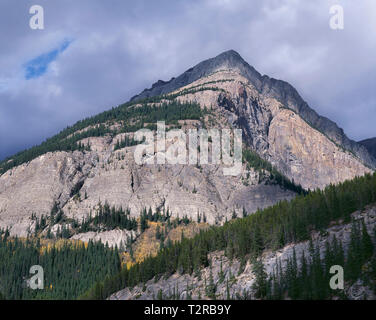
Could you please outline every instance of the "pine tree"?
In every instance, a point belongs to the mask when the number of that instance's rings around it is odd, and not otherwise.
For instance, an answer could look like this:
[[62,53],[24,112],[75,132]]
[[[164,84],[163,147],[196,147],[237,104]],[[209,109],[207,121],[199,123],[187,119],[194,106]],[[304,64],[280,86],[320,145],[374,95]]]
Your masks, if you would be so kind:
[[300,286],[302,290],[301,297],[304,299],[309,299],[311,295],[311,286],[310,279],[308,276],[308,271],[307,260],[306,260],[304,251],[302,252],[301,261],[300,280]]
[[230,291],[228,279],[226,281],[226,300],[230,300],[231,299],[230,295]]
[[350,238],[350,242],[347,257],[346,271],[345,276],[347,276],[347,279],[353,280],[357,279],[360,273],[361,269],[362,256],[363,256],[362,252],[361,233],[360,235],[359,224],[355,221],[353,221],[352,226]]
[[161,226],[157,225],[156,232],[156,238],[158,241],[161,237],[160,227]]
[[[311,265],[310,274],[311,272],[312,278],[312,298],[314,299],[318,299],[320,300],[325,298],[325,292],[327,285],[323,268],[320,257],[320,251],[318,243],[315,247],[313,247],[313,243],[311,241],[310,243]],[[312,243],[312,247],[311,248],[311,243]]]
[[253,290],[255,290],[255,297],[261,299],[265,298],[267,293],[267,276],[263,263],[261,259],[256,259],[254,263],[253,264],[253,271],[255,275],[256,278],[254,283],[252,287]]
[[243,208],[242,212],[243,218],[247,217],[247,212],[244,207]]
[[145,231],[146,230],[148,226],[147,219],[146,215],[143,213],[140,218],[140,225],[141,233]]
[[199,212],[197,212],[197,223],[200,223],[201,221],[201,216]]
[[344,252],[342,244],[342,242],[337,240],[336,236],[334,234],[332,243],[333,245],[333,264],[335,265],[339,265],[343,267],[344,267],[345,263]]
[[223,270],[223,268],[222,259],[220,265],[220,270],[218,275],[219,277],[219,283],[222,283],[224,280],[225,276]]
[[364,262],[368,261],[372,256],[373,255],[374,247],[370,236],[367,231],[367,229],[365,225],[364,220],[362,220],[362,244],[363,262]]
[[216,290],[216,286],[214,282],[212,271],[210,268],[209,282],[208,286],[206,288],[206,295],[210,298],[214,299],[217,297],[215,296]]
[[297,299],[300,295],[300,291],[298,277],[298,271],[297,260],[296,256],[295,247],[293,249],[293,255],[288,267],[289,276],[288,274],[288,276],[290,284],[289,289],[289,294],[292,299]]

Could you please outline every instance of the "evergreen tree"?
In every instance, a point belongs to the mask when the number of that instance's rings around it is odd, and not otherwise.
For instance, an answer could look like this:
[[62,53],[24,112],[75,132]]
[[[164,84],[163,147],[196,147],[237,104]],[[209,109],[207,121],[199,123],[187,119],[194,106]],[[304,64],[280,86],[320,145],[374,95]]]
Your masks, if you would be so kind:
[[163,300],[163,294],[162,289],[159,289],[157,296],[157,300]]
[[252,289],[255,290],[255,294],[256,298],[262,299],[266,297],[267,291],[267,276],[263,263],[261,259],[256,259],[253,264],[253,271],[255,275],[256,278],[254,283]]
[[206,295],[210,298],[215,299],[216,297],[215,292],[216,294],[216,286],[214,282],[212,271],[210,268],[209,283],[207,287],[206,285]]
[[365,225],[364,220],[362,220],[362,244],[361,242],[363,256],[362,258],[363,262],[365,262],[369,260],[372,257],[374,249],[374,245],[373,244],[370,236],[367,231],[367,229]]
[[363,255],[362,250],[361,235],[359,227],[359,223],[354,220],[352,223],[352,227],[351,231],[350,242],[347,257],[346,271],[345,276],[347,276],[347,279],[353,280],[357,279],[359,275],[361,270],[361,265],[358,263],[363,261],[362,257]]

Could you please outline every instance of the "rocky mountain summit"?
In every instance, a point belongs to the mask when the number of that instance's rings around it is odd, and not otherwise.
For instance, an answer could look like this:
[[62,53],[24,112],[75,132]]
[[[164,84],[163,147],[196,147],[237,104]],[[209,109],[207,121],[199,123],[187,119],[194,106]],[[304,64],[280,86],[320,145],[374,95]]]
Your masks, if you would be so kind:
[[306,121],[329,137],[333,141],[356,154],[364,163],[373,168],[376,168],[376,158],[374,154],[369,154],[361,143],[357,143],[346,136],[343,130],[336,125],[336,123],[325,117],[319,115],[312,109],[308,105],[302,98],[293,86],[284,81],[271,78],[266,75],[262,75],[245,61],[235,50],[230,50],[220,54],[213,58],[204,61],[189,69],[179,76],[168,81],[164,81],[160,80],[149,89],[145,89],[142,93],[133,97],[133,101],[143,98],[156,96],[170,92],[192,83],[221,69],[228,69],[235,70],[252,84],[260,94],[277,100],[285,106],[295,111]]
[[[160,81],[133,98],[129,102],[92,118],[83,120],[48,140],[44,144],[14,156],[0,164],[0,228],[10,228],[11,235],[25,236],[35,231],[37,223],[34,217],[48,216],[55,206],[64,212],[65,222],[69,228],[73,221],[79,221],[96,214],[100,205],[106,203],[115,208],[128,208],[132,217],[139,217],[143,208],[151,208],[155,211],[168,209],[174,216],[196,219],[197,214],[205,214],[209,224],[221,224],[235,215],[240,216],[244,210],[249,213],[276,203],[281,200],[293,198],[299,190],[298,185],[306,189],[322,188],[373,171],[376,161],[364,147],[348,139],[332,121],[319,116],[306,104],[293,87],[285,82],[262,76],[234,51],[227,51],[214,58],[204,61],[168,82]],[[135,131],[142,128],[155,129],[157,120],[165,121],[168,129],[181,129],[185,132],[190,129],[241,129],[243,133],[243,156],[248,149],[249,157],[243,160],[241,175],[236,176],[223,176],[223,164],[192,165],[186,164],[175,165],[137,164],[134,158],[136,144],[133,140]],[[117,243],[113,234],[88,233],[84,236],[74,235],[75,239],[95,238]],[[48,226],[56,229],[63,226],[61,222],[55,226]],[[158,149],[152,157],[158,157]],[[173,144],[173,139],[166,144]]]

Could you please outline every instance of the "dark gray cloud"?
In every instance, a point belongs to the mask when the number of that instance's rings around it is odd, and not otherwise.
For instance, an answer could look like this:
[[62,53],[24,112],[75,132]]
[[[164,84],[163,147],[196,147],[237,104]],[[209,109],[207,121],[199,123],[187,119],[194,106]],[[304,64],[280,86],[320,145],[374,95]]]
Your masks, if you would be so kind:
[[[33,30],[29,28],[29,8],[36,2],[23,0],[2,0],[0,4],[0,28],[1,32],[0,63],[0,158],[37,143],[78,120],[124,102],[159,79],[168,80],[204,59],[214,56],[225,50],[234,49],[261,73],[290,82],[315,110],[337,122],[351,138],[356,140],[376,136],[375,126],[376,112],[376,36],[376,2],[372,0],[353,1],[347,0],[340,1],[345,11],[345,30],[336,31],[329,29],[329,7],[339,1],[319,0],[315,1],[279,0],[252,1],[246,0],[214,0],[192,1],[175,0],[165,1],[78,0],[52,1],[42,0],[36,1],[45,9],[45,30]],[[26,80],[23,66],[27,62],[60,46],[66,38],[73,40],[69,47],[50,63],[46,73],[37,78]]]

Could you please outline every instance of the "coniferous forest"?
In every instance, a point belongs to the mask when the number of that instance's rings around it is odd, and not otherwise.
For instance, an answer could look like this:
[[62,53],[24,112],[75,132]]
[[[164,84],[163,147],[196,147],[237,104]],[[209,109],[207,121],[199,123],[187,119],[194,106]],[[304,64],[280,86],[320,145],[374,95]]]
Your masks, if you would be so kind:
[[[208,253],[217,250],[225,250],[226,256],[242,260],[249,259],[256,262],[263,250],[268,249],[276,250],[288,244],[308,240],[312,231],[324,231],[332,221],[340,221],[344,223],[351,223],[351,214],[357,210],[363,210],[367,204],[376,203],[376,173],[344,182],[335,186],[331,185],[324,190],[311,191],[306,195],[300,195],[290,202],[283,201],[273,206],[246,217],[233,220],[220,227],[212,227],[206,231],[202,231],[192,239],[184,239],[179,243],[174,244],[170,247],[162,249],[156,257],[150,257],[128,269],[123,269],[116,275],[96,283],[94,287],[84,294],[81,298],[96,299],[103,299],[115,292],[125,287],[132,287],[137,284],[146,282],[154,277],[169,276],[176,272],[185,273],[192,273],[204,266],[208,266]],[[263,267],[259,265],[258,277],[261,283],[260,297],[266,296],[280,298],[287,291],[290,296],[296,298],[327,298],[327,291],[321,287],[327,276],[327,270],[322,266],[326,265],[317,254],[317,250],[313,245],[310,254],[312,258],[310,262],[301,257],[305,265],[311,264],[300,271],[300,277],[296,270],[296,258],[290,263],[295,270],[284,274],[277,269],[274,278],[274,292],[268,291],[268,281],[263,274]],[[351,245],[344,264],[351,270],[349,277],[353,280],[359,275],[359,271],[364,262],[373,255],[373,250],[366,232],[354,223]],[[341,244],[334,242],[328,245],[326,263],[343,259]],[[289,286],[300,287],[296,283],[307,281],[308,277],[310,284],[319,286],[316,291],[299,290],[296,294]],[[288,276],[293,273],[298,274],[292,278]],[[375,262],[373,257],[373,267]]]
[[[330,292],[327,287],[329,273],[327,267],[335,263],[346,266],[346,280],[355,281],[361,274],[361,268],[366,261],[370,263],[369,274],[374,277],[376,271],[374,250],[371,238],[363,224],[353,222],[350,247],[346,255],[340,242],[336,238],[327,243],[325,257],[320,257],[317,247],[312,243],[309,251],[300,256],[294,254],[286,269],[276,268],[271,277],[267,277],[262,264],[258,258],[265,249],[277,250],[287,244],[308,240],[312,231],[322,231],[335,221],[351,223],[351,213],[376,202],[376,173],[346,181],[336,186],[330,185],[324,191],[316,190],[297,196],[293,201],[283,201],[273,206],[242,218],[234,219],[219,227],[214,225],[209,229],[201,232],[191,239],[185,238],[178,242],[163,247],[158,254],[130,267],[121,269],[118,249],[109,248],[100,243],[89,242],[87,246],[80,244],[65,243],[59,247],[42,245],[39,239],[25,239],[10,238],[7,231],[1,231],[0,254],[0,275],[1,295],[7,299],[104,299],[117,290],[145,282],[154,277],[167,276],[177,272],[190,274],[208,266],[208,253],[218,250],[224,250],[226,257],[239,259],[244,262],[248,259],[253,262],[257,279],[255,286],[257,294],[260,298],[279,299],[287,297],[298,299],[325,299],[330,297]],[[91,218],[90,223],[112,226],[120,224],[131,229],[135,221],[127,218],[126,212],[111,209],[106,203],[97,217]],[[45,290],[31,290],[23,287],[23,279],[28,276],[28,268],[36,263],[45,267]],[[144,210],[141,215],[140,227],[147,227],[146,220],[157,221],[170,218]]]
[[[91,241],[87,244],[62,242],[59,246],[50,246],[41,244],[40,240],[32,240],[8,239],[7,232],[3,232],[0,238],[0,279],[0,292],[4,299],[75,299],[91,287],[94,282],[101,280],[120,271],[120,262],[119,255],[116,248],[112,250],[101,243]],[[30,266],[39,265],[43,267],[44,271],[44,290],[33,290],[27,287],[25,281],[33,275],[29,273]]]
[[[364,224],[359,221],[353,221],[352,225],[351,238],[347,254],[345,252],[342,243],[334,237],[330,239],[326,243],[324,255],[320,254],[320,250],[318,244],[310,240],[308,252],[304,251],[299,257],[294,250],[291,258],[287,260],[287,265],[283,269],[279,260],[277,266],[270,277],[267,277],[264,267],[259,259],[255,261],[255,272],[257,281],[255,285],[256,297],[263,299],[271,299],[276,300],[288,298],[295,299],[305,299],[321,300],[331,298],[335,296],[344,299],[348,298],[344,292],[332,290],[329,285],[330,279],[333,275],[330,271],[331,267],[336,265],[343,266],[344,270],[345,281],[353,282],[360,279],[376,291],[376,286],[371,280],[375,279],[376,273],[376,258],[374,246]],[[366,265],[368,270],[361,270]],[[376,228],[373,233],[376,235]],[[363,300],[367,297],[361,297]]]
[[[257,294],[260,298],[279,299],[288,297],[295,299],[329,299],[331,294],[327,288],[328,266],[336,263],[345,265],[347,281],[355,281],[361,274],[364,263],[369,262],[369,274],[374,278],[376,269],[374,250],[370,236],[361,222],[353,222],[351,242],[346,255],[341,244],[336,238],[328,242],[324,258],[320,257],[317,246],[312,242],[309,251],[300,256],[294,254],[286,269],[277,268],[269,278],[259,258],[261,253],[267,249],[277,250],[288,244],[308,240],[312,231],[324,231],[332,222],[350,223],[352,213],[376,202],[376,173],[374,173],[319,190],[311,191],[298,196],[290,202],[284,201],[248,216],[244,213],[242,218],[235,218],[221,226],[213,226],[190,239],[182,237],[182,241],[163,246],[155,257],[147,257],[143,262],[135,264],[129,268],[121,268],[118,248],[111,249],[99,243],[90,242],[87,246],[68,242],[58,246],[45,246],[36,238],[23,240],[9,237],[8,231],[2,231],[0,246],[0,273],[1,295],[7,299],[37,299],[41,298],[54,299],[105,299],[111,294],[125,287],[132,287],[140,283],[144,283],[154,277],[169,276],[176,272],[192,274],[209,265],[208,253],[218,250],[224,250],[226,256],[231,259],[236,258],[243,262],[248,260],[253,263],[257,280],[255,284]],[[36,263],[45,267],[45,290],[31,290],[23,287],[23,278],[28,276],[28,268]],[[131,227],[132,222],[123,211],[117,212],[106,204],[101,210],[96,222],[110,227],[119,223]],[[169,220],[169,215],[163,216],[144,209],[141,215],[140,227],[147,228],[147,220],[154,221]]]

